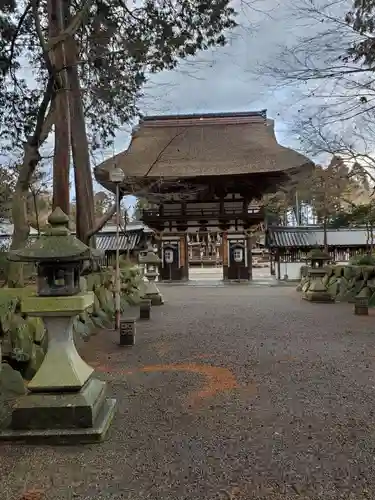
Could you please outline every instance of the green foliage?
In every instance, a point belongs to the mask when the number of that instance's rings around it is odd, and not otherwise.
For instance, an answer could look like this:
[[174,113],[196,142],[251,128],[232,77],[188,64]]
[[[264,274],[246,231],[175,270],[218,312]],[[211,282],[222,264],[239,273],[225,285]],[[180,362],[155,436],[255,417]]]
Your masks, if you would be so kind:
[[[179,61],[216,45],[226,45],[225,31],[235,26],[235,12],[229,5],[229,0],[159,0],[143,0],[134,4],[118,0],[94,0],[76,33],[78,68],[86,114],[86,125],[91,136],[91,144],[94,149],[111,144],[116,131],[138,113],[137,102],[142,93],[142,89],[150,74],[164,70],[175,68]],[[2,71],[0,79],[0,137],[5,147],[20,147],[35,125],[35,119],[47,81],[48,73],[45,59],[35,32],[35,19],[29,5],[20,0],[12,2],[8,0],[0,6],[0,67]],[[44,37],[48,41],[48,21],[47,16],[48,0],[42,0],[38,2],[40,22]],[[24,64],[32,66],[36,81],[29,86],[18,70]],[[70,17],[80,13],[87,1],[82,0],[70,1]],[[74,60],[75,54],[69,53],[70,60]]]
[[6,279],[9,262],[7,256],[7,252],[2,250],[0,250],[0,281],[4,281]]
[[368,245],[371,246],[371,242],[373,239],[375,227],[375,205],[373,201],[369,203],[363,204],[355,206],[355,205],[346,211],[341,211],[330,221],[329,226],[334,228],[349,227],[362,227],[366,228],[367,233]]
[[353,178],[349,176],[349,169],[342,158],[338,156],[333,156],[328,166],[315,165],[308,175],[297,177],[291,183],[286,185],[279,191],[264,197],[263,202],[266,209],[268,221],[285,223],[286,215],[293,211],[297,220],[302,221],[303,206],[308,206],[312,208],[319,222],[332,227],[340,227],[341,222],[346,223],[344,215],[345,211],[344,208],[356,184]]
[[337,229],[351,226],[353,221],[352,214],[351,212],[347,212],[343,210],[341,210],[331,218],[328,223],[328,227],[335,229]]
[[363,36],[357,41],[353,42],[348,51],[348,54],[345,61],[353,61],[362,65],[372,68],[375,60],[375,40],[373,36],[371,36],[374,32],[375,28],[374,13],[375,5],[373,0],[354,0],[352,9],[347,14],[345,19],[347,24],[351,26],[353,30]]
[[375,266],[375,255],[371,255],[365,254],[367,255],[361,255],[352,257],[349,261],[351,265],[360,266]]

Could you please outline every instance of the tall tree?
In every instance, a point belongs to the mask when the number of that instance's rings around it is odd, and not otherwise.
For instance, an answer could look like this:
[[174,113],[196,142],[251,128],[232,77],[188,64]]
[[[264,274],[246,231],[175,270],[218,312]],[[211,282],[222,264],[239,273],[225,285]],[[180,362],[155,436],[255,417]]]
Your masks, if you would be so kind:
[[327,231],[330,219],[340,212],[342,205],[348,200],[350,191],[350,185],[347,174],[348,170],[341,158],[333,157],[330,163],[327,167],[316,166],[305,185],[305,192],[308,193],[310,203],[313,208],[318,220],[318,222],[322,224],[324,233],[324,247],[326,251],[328,250]]
[[[138,113],[137,101],[150,73],[175,68],[180,60],[212,46],[226,44],[225,30],[235,26],[234,11],[229,5],[229,0],[142,1],[130,6],[121,0],[31,0],[26,4],[21,0],[7,0],[0,5],[0,138],[5,147],[23,157],[20,173],[15,189],[13,212],[15,227],[11,248],[18,248],[26,242],[29,228],[26,207],[30,180],[40,159],[40,148],[55,124],[56,146],[61,152],[55,151],[55,192],[57,188],[57,177],[64,179],[64,199],[59,200],[60,204],[67,204],[67,150],[62,151],[60,139],[65,143],[68,135],[66,119],[62,116],[64,103],[69,112],[70,138],[77,195],[77,235],[86,243],[100,226],[94,226],[94,206],[88,135],[92,149],[110,145],[118,129]],[[32,67],[35,80],[31,85],[23,77],[19,67],[26,62]],[[66,85],[69,90],[69,106],[64,96]],[[16,284],[18,278],[15,272],[9,281]]]
[[[366,163],[374,150],[375,124],[374,114],[375,92],[375,81],[373,76],[374,46],[374,15],[375,3],[371,0],[334,1],[324,0],[297,0],[290,15],[294,16],[297,23],[303,19],[304,29],[303,34],[292,39],[277,55],[273,60],[269,60],[257,69],[271,86],[289,86],[293,91],[294,103],[288,110],[288,120],[290,124],[293,112],[297,121],[293,130],[301,140],[308,138],[306,146],[316,154],[327,152],[347,158],[354,157],[361,164]],[[314,144],[309,144],[312,135]]]

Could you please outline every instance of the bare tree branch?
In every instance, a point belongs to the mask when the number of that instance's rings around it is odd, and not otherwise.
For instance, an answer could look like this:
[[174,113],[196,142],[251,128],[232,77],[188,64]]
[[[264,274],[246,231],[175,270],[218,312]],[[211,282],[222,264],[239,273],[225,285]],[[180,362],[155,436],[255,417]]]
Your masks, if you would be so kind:
[[[95,225],[86,235],[86,239],[88,240],[94,235],[101,230],[104,226],[113,216],[116,212],[117,208],[117,203],[115,202],[101,218],[97,221]],[[124,195],[120,195],[120,201],[122,200],[123,196]]]

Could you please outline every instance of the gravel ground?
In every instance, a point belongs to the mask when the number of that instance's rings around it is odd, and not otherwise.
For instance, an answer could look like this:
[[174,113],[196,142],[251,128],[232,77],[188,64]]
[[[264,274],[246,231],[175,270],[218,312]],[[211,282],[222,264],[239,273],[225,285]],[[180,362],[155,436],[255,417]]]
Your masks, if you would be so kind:
[[344,304],[317,305],[304,302],[292,288],[230,286],[221,288],[166,286],[162,288],[166,301],[163,307],[153,309],[151,322],[138,323],[137,344],[131,348],[118,348],[114,332],[101,332],[83,347],[83,357],[97,366],[98,376],[109,381],[110,391],[118,400],[118,410],[107,440],[103,444],[72,447],[29,447],[11,444],[0,445],[1,500],[19,500],[25,490],[34,500],[107,499],[151,500],[290,499],[375,499],[375,425],[375,366],[374,317],[354,317],[351,306]]

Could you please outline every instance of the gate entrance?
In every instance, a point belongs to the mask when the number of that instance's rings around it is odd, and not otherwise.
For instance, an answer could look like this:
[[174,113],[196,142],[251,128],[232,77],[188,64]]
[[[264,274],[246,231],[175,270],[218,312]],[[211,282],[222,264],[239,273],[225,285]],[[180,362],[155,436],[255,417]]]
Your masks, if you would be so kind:
[[[116,188],[109,173],[115,168],[121,168],[126,175],[120,187],[122,193],[143,196],[157,208],[143,211],[142,221],[159,234],[161,263],[160,280],[185,281],[189,279],[189,271],[196,263],[204,267],[209,260],[222,263],[222,279],[227,280],[248,280],[252,279],[251,229],[264,221],[265,214],[261,205],[253,202],[261,199],[264,193],[276,191],[281,184],[288,182],[294,173],[300,173],[301,168],[310,170],[315,165],[301,154],[279,145],[275,137],[273,120],[268,120],[265,110],[256,112],[248,112],[158,116],[144,117],[134,131],[131,143],[127,150],[104,162],[95,169],[96,179],[105,187],[115,192]],[[206,243],[207,254],[198,240],[198,256],[195,249],[195,239],[197,235],[214,235],[214,242]],[[219,246],[216,238],[222,239]]]

